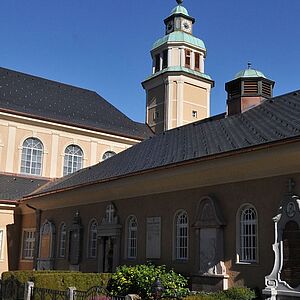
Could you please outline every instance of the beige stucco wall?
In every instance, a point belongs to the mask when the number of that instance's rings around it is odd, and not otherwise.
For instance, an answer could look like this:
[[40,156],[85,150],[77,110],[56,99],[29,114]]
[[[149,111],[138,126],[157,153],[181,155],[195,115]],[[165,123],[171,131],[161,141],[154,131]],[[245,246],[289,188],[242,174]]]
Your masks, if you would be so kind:
[[81,129],[77,127],[66,126],[61,124],[41,121],[36,119],[26,118],[14,115],[0,113],[0,172],[20,173],[21,158],[23,142],[28,138],[32,137],[37,138],[42,142],[44,147],[43,156],[42,176],[51,178],[63,176],[64,152],[67,146],[74,144],[77,145],[82,149],[84,154],[83,167],[86,167],[102,161],[103,154],[107,151],[111,151],[118,153],[130,147],[140,141],[131,138],[123,137],[89,130]]
[[1,205],[0,203],[0,230],[3,230],[3,242],[2,249],[0,249],[0,277],[2,272],[4,272],[8,270],[8,250],[7,231],[7,225],[9,224],[13,224],[14,222],[14,215],[13,206],[7,205]]

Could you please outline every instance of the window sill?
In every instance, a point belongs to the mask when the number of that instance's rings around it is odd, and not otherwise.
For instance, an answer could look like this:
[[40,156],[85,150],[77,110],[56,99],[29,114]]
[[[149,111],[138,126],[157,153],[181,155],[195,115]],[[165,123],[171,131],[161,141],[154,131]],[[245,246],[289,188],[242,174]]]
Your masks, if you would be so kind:
[[187,259],[174,259],[173,262],[175,263],[182,264],[186,264],[190,261]]
[[235,262],[236,265],[240,265],[251,266],[259,266],[259,263],[257,262]]

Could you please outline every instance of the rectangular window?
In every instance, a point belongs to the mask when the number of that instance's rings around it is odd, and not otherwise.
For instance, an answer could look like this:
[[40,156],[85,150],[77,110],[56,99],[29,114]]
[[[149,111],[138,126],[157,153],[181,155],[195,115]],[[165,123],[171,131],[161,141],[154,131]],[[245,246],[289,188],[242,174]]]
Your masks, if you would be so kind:
[[3,241],[4,237],[4,231],[0,229],[0,259],[3,259],[3,254],[4,240]]
[[200,54],[199,53],[195,53],[195,70],[199,71],[200,69]]
[[191,51],[186,49],[185,52],[185,67],[190,68],[191,66]]
[[163,53],[163,66],[162,67],[163,69],[168,67],[168,50],[164,50]]
[[156,54],[158,55],[155,55],[155,72],[159,72],[160,70],[160,54]]
[[23,241],[22,258],[25,259],[33,259],[34,255],[35,237],[35,230],[24,230],[23,233]]

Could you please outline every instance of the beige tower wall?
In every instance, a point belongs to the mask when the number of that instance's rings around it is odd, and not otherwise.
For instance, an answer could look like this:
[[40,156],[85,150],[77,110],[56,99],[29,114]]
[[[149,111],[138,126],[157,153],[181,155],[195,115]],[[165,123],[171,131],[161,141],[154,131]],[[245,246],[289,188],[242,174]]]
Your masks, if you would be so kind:
[[[184,85],[183,100],[184,98],[183,119],[183,123],[186,124],[199,120],[209,117],[209,111],[208,106],[209,104],[207,99],[209,91],[204,87],[194,85],[188,82],[185,82]],[[197,115],[197,117],[193,116],[193,111],[195,111]]]
[[165,90],[164,84],[155,87],[149,90],[147,94],[147,122],[151,129],[155,132],[160,132],[164,130],[164,118],[165,110],[164,106]]

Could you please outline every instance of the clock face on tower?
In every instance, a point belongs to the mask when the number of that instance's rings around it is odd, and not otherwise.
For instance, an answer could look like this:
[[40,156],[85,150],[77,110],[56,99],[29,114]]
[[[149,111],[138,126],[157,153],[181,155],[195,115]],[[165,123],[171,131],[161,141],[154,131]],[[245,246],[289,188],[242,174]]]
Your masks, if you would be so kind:
[[191,23],[185,20],[185,21],[182,22],[182,27],[181,29],[186,32],[191,33],[192,28]]
[[171,21],[169,21],[167,25],[166,32],[168,34],[173,31],[174,27],[174,23],[172,19]]

